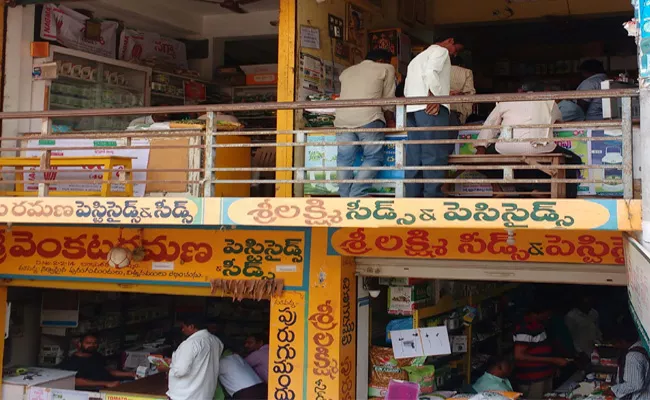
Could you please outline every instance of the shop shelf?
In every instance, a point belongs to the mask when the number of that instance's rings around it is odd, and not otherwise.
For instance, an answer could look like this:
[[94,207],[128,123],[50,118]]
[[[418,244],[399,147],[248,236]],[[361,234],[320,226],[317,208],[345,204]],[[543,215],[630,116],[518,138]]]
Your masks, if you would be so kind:
[[90,80],[77,77],[75,77],[67,75],[58,75],[57,79],[55,80],[60,81],[65,81],[77,83],[81,83],[91,85],[96,85],[98,84],[97,80]]
[[516,288],[519,284],[507,284],[477,295],[455,299],[450,296],[446,296],[440,299],[436,305],[420,309],[414,311],[414,319],[420,320],[451,312],[459,308],[472,304],[479,304],[489,299],[500,296],[505,293]]
[[181,96],[164,93],[158,92],[151,92],[151,95],[157,97],[174,99],[179,100],[185,100],[184,96]]

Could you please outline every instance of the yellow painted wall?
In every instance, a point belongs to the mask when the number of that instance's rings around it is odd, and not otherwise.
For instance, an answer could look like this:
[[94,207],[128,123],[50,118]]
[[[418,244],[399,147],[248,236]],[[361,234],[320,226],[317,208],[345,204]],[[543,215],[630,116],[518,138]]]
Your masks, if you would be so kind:
[[[592,15],[614,13],[628,13],[632,16],[633,10],[629,0],[542,0],[514,1],[509,5],[515,14],[505,19],[505,2],[501,0],[457,0],[453,1],[443,0],[434,0],[429,2],[433,20],[436,25],[482,22],[497,22],[503,20],[518,20],[535,19],[551,15],[556,16],[579,15]],[[502,17],[494,16],[495,9],[500,11]]]

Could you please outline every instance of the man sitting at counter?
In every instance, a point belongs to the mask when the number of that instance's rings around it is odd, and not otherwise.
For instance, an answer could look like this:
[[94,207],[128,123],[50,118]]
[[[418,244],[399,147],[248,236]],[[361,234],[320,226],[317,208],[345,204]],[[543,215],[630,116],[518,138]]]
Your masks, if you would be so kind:
[[118,386],[123,380],[135,379],[135,372],[128,372],[120,371],[106,367],[106,362],[104,357],[98,351],[98,336],[95,334],[87,333],[80,338],[77,351],[58,366],[59,369],[77,372],[75,380],[75,385],[77,390],[95,391],[105,388],[110,388]]
[[256,334],[248,337],[244,344],[245,348],[249,353],[245,360],[248,362],[258,375],[261,378],[268,383],[269,345],[267,344],[268,340],[266,334]]
[[512,372],[513,368],[513,364],[512,361],[504,357],[491,357],[488,361],[487,366],[487,370],[477,381],[473,386],[474,390],[478,393],[488,391],[499,391],[512,392],[513,388],[508,378]]

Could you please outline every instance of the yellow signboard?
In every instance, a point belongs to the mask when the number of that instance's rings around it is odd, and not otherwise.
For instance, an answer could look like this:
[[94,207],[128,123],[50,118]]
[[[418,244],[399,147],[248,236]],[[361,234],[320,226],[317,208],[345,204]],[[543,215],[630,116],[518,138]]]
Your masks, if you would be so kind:
[[515,229],[612,230],[640,230],[640,205],[638,201],[588,200],[476,199],[352,199],[330,198],[326,199],[310,198],[275,198],[265,199],[247,198],[243,199],[224,199],[225,215],[221,215],[224,224],[255,226],[311,226],[363,228],[396,228],[401,227],[426,228]]
[[605,264],[624,264],[623,240],[621,233],[608,231],[576,231],[562,230],[546,231],[524,230],[510,231],[445,229],[447,230],[398,228],[384,229],[344,228],[335,231],[330,238],[330,255],[336,254],[362,257],[445,259],[470,260],[490,260]]
[[268,379],[269,399],[297,399],[304,398],[305,380],[304,381],[305,362],[304,355],[306,351],[305,346],[305,309],[306,305],[305,292],[289,292],[285,291],[280,298],[275,297],[271,299],[270,330],[269,345],[271,360]]
[[[303,285],[303,270],[306,262],[305,233],[285,230],[267,231],[175,229],[131,229],[74,227],[16,226],[8,231],[0,231],[0,278],[10,278],[45,279],[58,278],[126,283],[204,283],[212,279],[284,279],[285,286],[299,287]],[[108,252],[115,247],[124,247],[130,249],[143,248],[145,260],[133,261],[126,268],[113,268],[107,264]]]

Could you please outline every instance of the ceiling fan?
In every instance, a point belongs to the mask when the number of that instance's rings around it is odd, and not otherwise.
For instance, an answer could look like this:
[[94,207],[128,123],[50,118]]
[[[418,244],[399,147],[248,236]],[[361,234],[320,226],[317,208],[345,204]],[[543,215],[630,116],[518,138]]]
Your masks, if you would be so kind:
[[249,12],[240,6],[257,2],[261,0],[225,0],[221,1],[207,0],[194,0],[205,3],[217,4],[224,8],[236,13],[244,14]]

